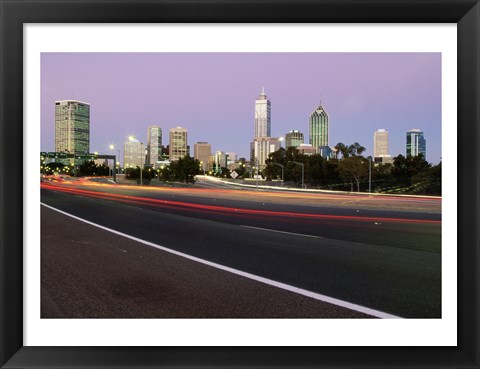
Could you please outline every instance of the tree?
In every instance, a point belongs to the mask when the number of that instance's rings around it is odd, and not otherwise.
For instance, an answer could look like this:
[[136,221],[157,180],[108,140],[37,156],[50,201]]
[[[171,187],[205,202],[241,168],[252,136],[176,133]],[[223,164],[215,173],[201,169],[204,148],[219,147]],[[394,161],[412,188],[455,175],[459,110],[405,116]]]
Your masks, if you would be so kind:
[[215,176],[221,178],[231,178],[231,172],[228,168],[224,167],[220,167],[219,171],[215,172]]
[[411,183],[415,187],[414,192],[419,193],[433,195],[441,195],[441,161],[438,165],[431,167],[427,168],[419,173],[415,175],[411,178]]
[[342,154],[342,158],[346,158],[352,156],[360,156],[365,150],[366,152],[366,148],[362,146],[357,142],[348,146],[340,142],[334,147],[336,151]]
[[[155,171],[154,171],[150,168],[145,168],[145,166],[142,170],[142,180],[143,184],[148,184],[151,179],[155,177]],[[140,167],[138,166],[135,168],[127,168],[126,171],[126,178],[129,179],[134,179],[138,181],[140,178]]]
[[93,160],[91,161],[86,161],[79,165],[79,175],[82,176],[93,176],[97,174],[97,166]]
[[353,143],[355,144],[349,145],[348,150],[350,155],[353,156],[361,156],[361,155],[365,150],[366,152],[366,148],[362,146],[357,142]]
[[431,166],[424,158],[422,154],[416,156],[412,156],[404,157],[403,155],[399,155],[394,158],[393,166],[392,170],[392,174],[395,179],[396,183],[406,186],[410,186],[412,183],[412,178],[422,172],[431,167]]
[[62,163],[50,162],[52,163],[44,164],[43,165],[43,173],[49,175],[53,174],[54,173],[59,173],[64,169],[65,165]]
[[349,155],[348,147],[344,144],[341,141],[334,146],[334,148],[337,154],[337,159],[339,152],[342,156],[342,158],[348,157]]
[[273,153],[269,154],[269,156],[266,160],[266,166],[263,171],[263,173],[267,179],[277,179],[281,178],[281,174],[282,170],[280,166],[275,164],[279,164],[285,167],[287,162],[293,160],[296,151],[298,155],[298,151],[294,147],[290,147],[287,149],[281,148]]
[[158,178],[160,181],[167,182],[172,181],[172,179],[173,177],[169,166],[165,166],[161,168],[158,173]]
[[195,176],[201,171],[199,170],[200,162],[188,155],[184,157],[172,162],[169,168],[170,176],[170,180],[173,181],[187,183],[195,183]]
[[322,184],[325,178],[323,168],[324,170],[324,165],[323,165],[326,160],[319,155],[312,155],[307,157],[306,156],[305,175],[305,182],[308,183],[312,186],[318,186]]
[[240,165],[235,168],[235,172],[236,172],[238,176],[237,178],[241,178],[246,176],[247,172],[245,165],[246,164],[240,163]]
[[368,173],[368,167],[369,163],[365,158],[357,156],[353,156],[344,158],[339,162],[338,167],[341,178],[352,183],[355,181],[357,186],[357,192],[361,191],[360,190],[360,182],[367,177]]

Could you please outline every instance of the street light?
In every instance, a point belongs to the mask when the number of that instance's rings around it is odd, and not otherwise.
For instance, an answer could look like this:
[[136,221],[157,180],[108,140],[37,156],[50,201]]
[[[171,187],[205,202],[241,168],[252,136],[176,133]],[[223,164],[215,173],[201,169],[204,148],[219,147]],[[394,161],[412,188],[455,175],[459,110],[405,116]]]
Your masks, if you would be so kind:
[[258,159],[256,159],[256,188],[258,191],[258,184],[259,186],[258,179],[258,174],[259,170],[258,163]]
[[302,190],[304,187],[304,163],[301,163],[293,161],[292,162],[301,166],[302,168]]
[[140,186],[143,186],[143,160],[144,150],[143,143],[140,143],[141,154],[140,157]]
[[241,168],[242,169],[241,173],[243,173],[239,176],[245,178],[246,172],[246,167],[245,163],[240,162],[238,168]]
[[368,156],[369,162],[369,193],[371,193],[371,171],[372,161],[372,157],[370,156]]
[[284,181],[284,165],[282,164],[277,163],[273,162],[272,164],[276,165],[281,167],[282,174],[281,179],[282,177],[282,185]]
[[118,158],[119,161],[117,162],[115,158],[114,165],[116,165],[118,163],[117,170],[117,174],[119,174],[120,153],[120,150],[117,148],[116,148],[114,144],[110,144],[109,146],[109,150],[114,150],[116,149],[118,153],[118,157],[119,159]]

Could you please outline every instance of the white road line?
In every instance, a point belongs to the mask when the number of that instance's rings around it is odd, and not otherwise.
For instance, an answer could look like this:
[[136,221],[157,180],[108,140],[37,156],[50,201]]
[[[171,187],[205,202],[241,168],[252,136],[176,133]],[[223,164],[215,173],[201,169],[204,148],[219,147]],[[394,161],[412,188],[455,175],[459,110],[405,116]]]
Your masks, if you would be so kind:
[[288,291],[320,301],[328,303],[355,311],[379,318],[388,319],[399,319],[400,317],[359,305],[327,296],[269,279],[215,263],[186,254],[132,236],[97,224],[73,215],[43,203],[41,205],[82,222],[104,230],[124,237],[151,247],[179,256],[202,264],[228,272],[240,276],[262,283]]
[[282,231],[271,229],[257,227],[244,225],[241,225],[241,227],[259,230],[272,232],[286,234],[290,235],[306,237],[323,239],[324,237],[312,235],[302,234],[290,232]]

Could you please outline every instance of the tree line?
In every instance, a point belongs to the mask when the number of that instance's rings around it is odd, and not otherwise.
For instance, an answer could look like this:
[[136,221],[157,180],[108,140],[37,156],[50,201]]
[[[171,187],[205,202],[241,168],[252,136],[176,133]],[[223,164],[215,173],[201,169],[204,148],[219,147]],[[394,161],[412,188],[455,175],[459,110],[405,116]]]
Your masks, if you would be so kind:
[[[188,155],[172,162],[167,166],[165,166],[156,170],[152,168],[144,167],[142,173],[142,179],[148,182],[150,180],[155,178],[161,181],[166,182],[195,183],[195,176],[200,173],[200,162]],[[140,180],[140,169],[138,166],[135,168],[126,168],[126,179]]]
[[[310,155],[301,154],[295,147],[282,148],[275,152],[270,154],[266,162],[266,166],[261,174],[268,180],[277,180],[282,179],[282,168],[285,182],[298,186],[302,185],[302,164],[304,172],[303,182],[306,187],[313,188],[347,191],[369,191],[370,183],[372,192],[441,195],[441,163],[433,166],[424,159],[422,155],[411,157],[400,155],[394,157],[392,163],[376,163],[370,162],[371,158],[361,155],[367,150],[358,143],[347,145],[339,142],[335,147],[337,157],[327,159],[318,154]],[[146,183],[155,178],[161,181],[168,182],[195,183],[195,175],[201,174],[199,161],[189,156],[170,162],[170,165],[156,170],[148,167],[142,168],[142,178]],[[43,165],[42,170],[44,174],[51,174],[57,172],[78,176],[106,176],[111,175],[111,169],[104,164],[98,165],[91,161],[87,161],[77,166],[65,166],[59,163],[51,163],[47,166]],[[251,177],[256,171],[241,163],[235,170],[239,179]],[[125,172],[127,179],[139,181],[140,175],[140,167],[127,168]],[[229,169],[222,167],[213,174],[223,178],[231,178]]]
[[301,185],[302,167],[293,162],[302,163],[304,168],[304,183],[307,187],[314,188],[353,191],[368,191],[371,177],[371,192],[407,193],[418,194],[441,195],[441,163],[434,166],[427,162],[422,155],[411,157],[400,155],[394,157],[392,163],[378,163],[370,162],[371,158],[363,157],[366,148],[357,143],[350,145],[339,143],[335,146],[337,157],[327,159],[318,154],[310,155],[305,155],[301,153],[294,147],[279,150],[269,155],[263,173],[267,180],[281,179],[282,164],[284,171],[284,181]]

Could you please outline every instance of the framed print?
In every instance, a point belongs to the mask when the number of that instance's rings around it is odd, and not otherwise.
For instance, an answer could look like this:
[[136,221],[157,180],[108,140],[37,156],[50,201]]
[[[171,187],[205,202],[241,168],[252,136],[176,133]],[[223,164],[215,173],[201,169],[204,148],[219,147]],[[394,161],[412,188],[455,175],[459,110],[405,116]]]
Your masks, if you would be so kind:
[[478,252],[479,28],[480,6],[477,1],[280,1],[166,1],[28,2],[1,0],[1,204],[1,332],[0,361],[2,368],[99,367],[269,367],[478,368]]

